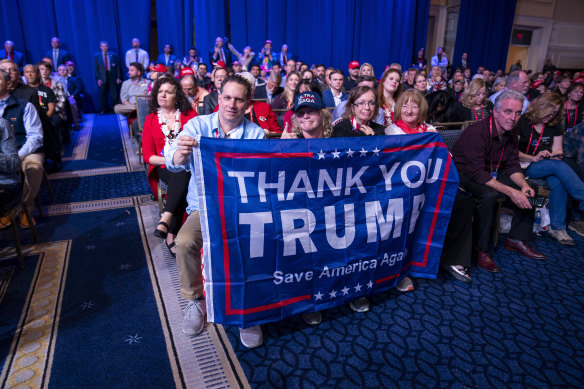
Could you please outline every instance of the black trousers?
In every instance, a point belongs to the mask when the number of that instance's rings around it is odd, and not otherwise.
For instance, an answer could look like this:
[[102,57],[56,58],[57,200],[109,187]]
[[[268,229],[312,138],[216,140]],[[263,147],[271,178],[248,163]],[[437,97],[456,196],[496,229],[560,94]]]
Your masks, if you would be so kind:
[[187,205],[187,201],[186,199],[191,173],[186,171],[172,172],[165,168],[157,167],[158,177],[167,184],[167,197],[164,212],[170,212],[172,215],[172,220],[169,226],[168,232],[176,235],[181,227],[183,218]]
[[471,195],[458,189],[456,196],[444,242],[443,250],[440,262],[441,265],[446,266],[460,265],[466,267],[470,267],[472,259],[472,219],[475,203]]
[[100,92],[100,112],[108,112],[110,109],[108,105],[108,94],[109,94],[112,106],[112,107],[117,104],[118,98],[117,86],[115,77],[111,71],[106,71],[106,79],[102,80],[102,84],[99,88]]
[[[508,237],[516,240],[527,241],[532,239],[535,210],[531,209],[524,210],[517,207],[508,197],[485,185],[476,183],[466,176],[459,172],[460,180],[460,187],[471,194],[475,202],[475,210],[474,214],[475,218],[474,225],[476,233],[476,242],[475,246],[476,250],[486,252],[490,249],[490,244],[495,217],[498,196],[504,196],[506,199],[504,204],[514,212],[510,231]],[[520,189],[511,180],[509,175],[503,174],[498,176],[498,181],[515,189]],[[537,196],[537,187],[532,187]]]

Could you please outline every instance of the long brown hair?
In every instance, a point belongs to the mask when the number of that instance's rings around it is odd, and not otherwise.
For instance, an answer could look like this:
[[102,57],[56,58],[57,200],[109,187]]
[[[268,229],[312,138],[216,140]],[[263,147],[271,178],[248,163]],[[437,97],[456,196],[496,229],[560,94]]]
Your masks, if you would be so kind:
[[384,73],[380,81],[377,89],[378,101],[378,106],[383,107],[386,103],[384,95],[384,83],[387,78],[391,73],[395,73],[399,75],[400,80],[398,83],[398,87],[393,96],[395,102],[402,93],[402,86],[401,81],[402,73],[400,70],[393,68],[388,68]]

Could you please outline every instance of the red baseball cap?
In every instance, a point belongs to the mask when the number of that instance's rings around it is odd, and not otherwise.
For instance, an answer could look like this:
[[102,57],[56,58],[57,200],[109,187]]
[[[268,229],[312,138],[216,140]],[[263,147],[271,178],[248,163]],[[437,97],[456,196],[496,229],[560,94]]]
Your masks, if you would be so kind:
[[167,72],[168,70],[166,66],[161,64],[155,64],[157,65],[150,66],[148,70],[156,72],[161,72],[159,73]]
[[215,63],[217,64],[216,65],[224,69],[226,69],[226,65],[224,61],[219,61]]
[[180,71],[180,76],[181,78],[188,74],[193,75],[195,74],[192,68],[185,68]]
[[541,80],[536,80],[532,83],[531,88],[534,89],[535,89],[542,84],[543,84],[543,81]]
[[360,63],[357,61],[354,61],[350,62],[348,67],[350,68],[348,69],[360,68]]
[[578,84],[583,84],[584,82],[584,77],[582,76],[580,76],[573,80],[573,83]]
[[64,64],[67,66],[75,66],[74,62],[70,61],[68,61]]
[[274,43],[270,40],[266,40],[264,44],[264,45],[269,43],[270,44],[274,45],[272,44]]

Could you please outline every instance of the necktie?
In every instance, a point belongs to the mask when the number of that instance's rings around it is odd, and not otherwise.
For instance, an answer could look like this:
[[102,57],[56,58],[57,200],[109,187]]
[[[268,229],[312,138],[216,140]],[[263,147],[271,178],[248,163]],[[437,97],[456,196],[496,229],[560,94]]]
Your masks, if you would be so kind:
[[59,50],[55,49],[53,51],[53,60],[54,66],[58,66],[58,51]]
[[138,50],[136,50],[135,53],[135,62],[138,62]]
[[220,50],[220,54],[221,60],[225,63],[226,63],[223,49]]
[[10,60],[13,61],[14,61],[14,53],[13,52],[9,54]]
[[107,59],[107,55],[108,54],[104,53],[104,62],[106,71],[109,71],[108,63]]
[[284,67],[287,63],[287,56],[288,55],[284,54],[283,61],[283,65]]

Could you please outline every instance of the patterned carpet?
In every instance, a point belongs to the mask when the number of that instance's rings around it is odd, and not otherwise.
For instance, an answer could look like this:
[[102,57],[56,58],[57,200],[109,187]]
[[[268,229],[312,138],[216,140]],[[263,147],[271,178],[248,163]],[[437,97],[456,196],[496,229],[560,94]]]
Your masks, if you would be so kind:
[[231,387],[275,388],[437,387],[502,388],[582,387],[584,372],[584,239],[575,236],[577,247],[567,248],[546,237],[538,237],[533,246],[548,255],[548,261],[527,260],[502,249],[502,240],[494,258],[503,270],[499,275],[473,269],[473,285],[462,284],[443,274],[436,280],[416,280],[416,291],[404,294],[393,291],[371,297],[371,312],[355,313],[346,306],[324,311],[322,324],[308,327],[299,316],[263,326],[265,346],[250,351],[240,344],[238,328],[209,324],[199,337],[186,337],[180,328],[185,301],[179,297],[177,266],[162,242],[151,234],[158,219],[158,206],[151,201],[143,167],[128,136],[125,122],[121,117],[88,115],[84,130],[74,134],[72,145],[66,150],[63,171],[48,177],[57,202],[52,203],[44,186],[41,191],[44,217],[38,217],[38,243],[33,243],[29,232],[19,230],[26,252],[24,269],[17,268],[10,232],[0,230],[0,387],[226,388]]

